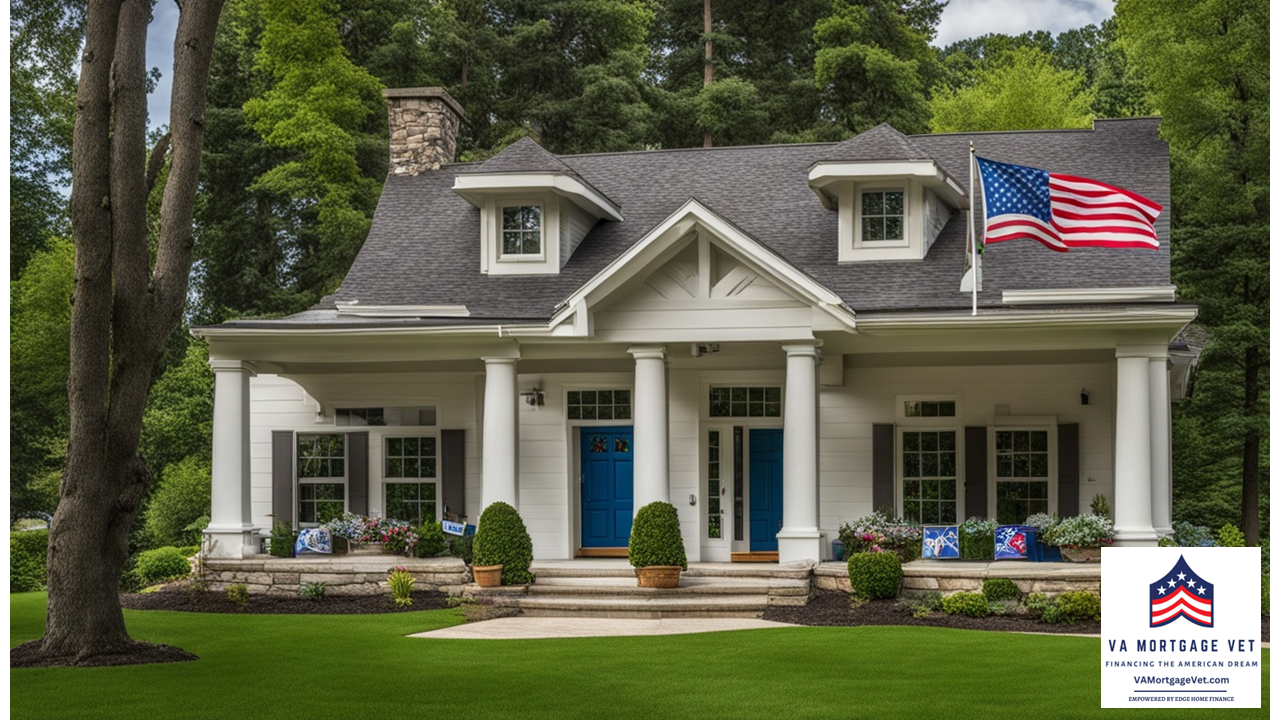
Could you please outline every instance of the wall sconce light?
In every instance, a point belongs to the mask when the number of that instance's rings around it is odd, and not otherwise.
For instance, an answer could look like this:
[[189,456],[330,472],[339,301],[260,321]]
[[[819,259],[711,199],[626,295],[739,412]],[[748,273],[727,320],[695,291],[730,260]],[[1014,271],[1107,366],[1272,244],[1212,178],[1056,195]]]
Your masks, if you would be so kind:
[[544,392],[541,386],[538,386],[529,391],[520,393],[521,397],[525,398],[527,404],[534,407],[540,407],[544,405]]
[[694,357],[699,357],[716,353],[720,350],[720,343],[694,343],[693,353]]
[[1082,387],[1080,394],[1081,405],[1089,405],[1089,392],[1087,389]]

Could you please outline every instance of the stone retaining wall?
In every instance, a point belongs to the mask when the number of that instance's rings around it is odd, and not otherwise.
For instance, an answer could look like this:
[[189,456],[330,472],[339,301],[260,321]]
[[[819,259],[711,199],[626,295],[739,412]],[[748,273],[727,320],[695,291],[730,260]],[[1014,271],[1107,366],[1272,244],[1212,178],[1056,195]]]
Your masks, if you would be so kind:
[[[980,592],[984,578],[1006,578],[1012,580],[1023,593],[1041,592],[1051,597],[1066,591],[1087,590],[1100,593],[1101,565],[1055,563],[934,561],[914,561],[903,566],[904,579],[901,594],[909,596],[937,592],[947,595],[957,592]],[[814,569],[814,584],[816,589],[850,591],[847,564],[827,561]]]
[[459,594],[464,585],[471,582],[471,574],[465,563],[459,558],[405,558],[388,555],[384,556],[337,556],[325,558],[304,558],[290,559],[261,556],[245,559],[205,559],[206,578],[212,591],[224,591],[232,584],[244,584],[250,594],[283,595],[297,595],[303,582],[324,582],[329,595],[375,595],[388,593],[387,575],[396,565],[408,568],[416,579],[415,589],[433,589],[452,594]]

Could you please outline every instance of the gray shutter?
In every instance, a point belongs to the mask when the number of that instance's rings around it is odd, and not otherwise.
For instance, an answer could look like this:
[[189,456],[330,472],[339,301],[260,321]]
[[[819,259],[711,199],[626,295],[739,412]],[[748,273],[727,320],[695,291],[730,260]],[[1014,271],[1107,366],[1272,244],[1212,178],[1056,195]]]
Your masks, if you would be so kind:
[[363,515],[368,515],[369,469],[368,432],[353,432],[346,435],[347,457],[348,511]]
[[1067,517],[1077,515],[1079,510],[1079,424],[1062,424],[1057,427],[1058,437],[1058,517]]
[[964,429],[965,445],[965,513],[967,517],[987,517],[988,459],[987,426],[971,426]]
[[441,430],[440,464],[441,494],[443,512],[460,517],[465,515],[465,431],[461,429]]
[[872,510],[875,511],[887,507],[892,509],[896,507],[894,500],[895,460],[895,426],[891,424],[873,424],[872,469],[873,492],[872,501]]
[[294,433],[290,431],[272,431],[271,460],[272,484],[272,512],[274,516],[274,522],[288,522],[291,527],[296,527],[294,495]]

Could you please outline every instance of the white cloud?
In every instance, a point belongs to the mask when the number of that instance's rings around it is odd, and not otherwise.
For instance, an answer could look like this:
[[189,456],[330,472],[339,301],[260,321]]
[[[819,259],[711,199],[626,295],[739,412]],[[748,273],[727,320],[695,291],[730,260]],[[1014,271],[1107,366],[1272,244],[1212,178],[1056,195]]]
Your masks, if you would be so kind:
[[994,33],[1017,35],[1027,31],[1044,30],[1057,34],[1063,31],[1101,22],[1114,14],[1113,2],[1109,0],[951,0],[942,13],[934,45],[941,47],[963,39]]

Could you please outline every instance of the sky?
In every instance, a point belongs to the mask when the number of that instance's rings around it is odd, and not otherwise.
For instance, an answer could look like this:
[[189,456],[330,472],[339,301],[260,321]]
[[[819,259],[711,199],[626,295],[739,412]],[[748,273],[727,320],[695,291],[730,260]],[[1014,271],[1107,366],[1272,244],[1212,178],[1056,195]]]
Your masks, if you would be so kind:
[[[1016,35],[1030,30],[1046,30],[1056,34],[1066,30],[1102,22],[1113,14],[1113,0],[950,0],[942,15],[934,44],[941,47],[962,39],[992,33]],[[162,75],[156,90],[149,99],[150,126],[154,127],[168,123],[171,87],[173,40],[179,11],[174,0],[159,0],[153,9],[153,19],[149,30],[147,51],[148,67],[159,67]]]

